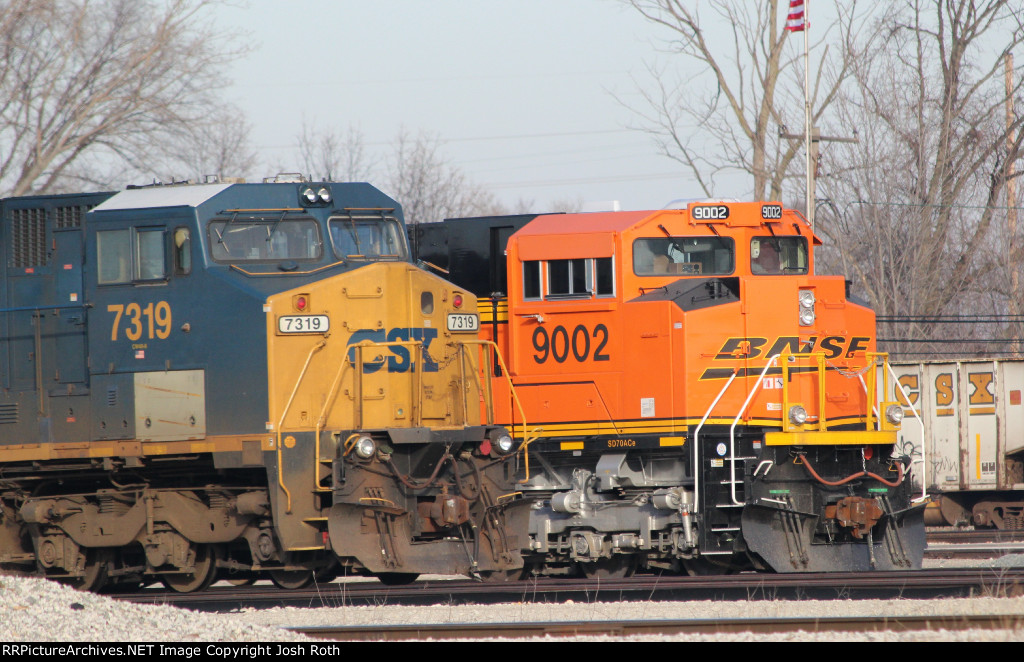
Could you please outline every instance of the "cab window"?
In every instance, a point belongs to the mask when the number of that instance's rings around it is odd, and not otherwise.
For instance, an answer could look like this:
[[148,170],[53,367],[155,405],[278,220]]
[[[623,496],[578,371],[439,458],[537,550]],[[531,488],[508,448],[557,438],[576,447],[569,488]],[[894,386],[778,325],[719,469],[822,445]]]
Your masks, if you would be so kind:
[[633,244],[633,268],[636,276],[691,275],[722,275],[731,274],[735,268],[735,243],[730,237],[673,237],[643,238],[635,240]]
[[160,281],[165,279],[167,275],[163,228],[128,228],[120,230],[97,231],[97,269],[98,283],[102,285]]
[[319,259],[322,255],[320,232],[317,223],[311,219],[285,219],[275,218],[252,218],[242,219],[234,218],[214,219],[208,226],[209,241],[212,257],[219,261],[242,262]]
[[752,238],[750,245],[751,272],[756,275],[793,275],[806,274],[808,270],[808,259],[807,242],[805,237],[794,237],[764,236]]
[[540,261],[527,261],[523,263],[523,297],[527,300],[587,299],[614,296],[614,284],[613,257],[604,258],[581,258]]
[[403,232],[397,220],[390,218],[373,217],[363,218],[346,216],[331,218],[329,223],[331,240],[335,256],[342,260],[365,260],[369,261],[388,260],[405,260],[407,255]]

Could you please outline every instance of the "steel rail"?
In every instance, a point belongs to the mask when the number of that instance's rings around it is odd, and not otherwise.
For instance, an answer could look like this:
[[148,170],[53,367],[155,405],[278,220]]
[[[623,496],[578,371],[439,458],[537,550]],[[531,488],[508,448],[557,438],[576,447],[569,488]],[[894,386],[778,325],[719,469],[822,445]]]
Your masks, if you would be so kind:
[[719,619],[582,621],[561,621],[514,623],[438,623],[432,624],[293,627],[288,630],[315,638],[336,641],[393,641],[426,640],[556,638],[591,636],[623,637],[681,635],[816,633],[871,633],[895,631],[904,635],[908,632],[944,630],[950,631],[1007,629],[1017,632],[1024,630],[1024,615],[1000,614],[980,615],[946,615],[799,617],[768,618],[762,617]]
[[719,599],[755,600],[759,599],[804,598],[827,599],[936,597],[984,595],[999,596],[1024,594],[1024,568],[942,568],[928,570],[849,573],[744,574],[721,576],[638,576],[626,579],[587,580],[542,578],[524,581],[487,583],[458,579],[419,581],[407,586],[385,586],[374,580],[353,581],[324,584],[300,590],[286,590],[260,585],[242,588],[216,586],[204,592],[181,594],[154,589],[111,596],[130,602],[168,604],[205,611],[231,611],[240,607],[263,608],[287,606],[317,608],[366,605],[494,604],[512,602],[546,602],[571,600],[575,602],[670,601]]

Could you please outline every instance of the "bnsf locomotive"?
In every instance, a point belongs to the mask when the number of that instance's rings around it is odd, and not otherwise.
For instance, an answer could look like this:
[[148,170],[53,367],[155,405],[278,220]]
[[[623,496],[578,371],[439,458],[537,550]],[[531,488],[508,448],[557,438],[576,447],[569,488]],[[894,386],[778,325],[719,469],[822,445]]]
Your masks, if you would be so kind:
[[620,576],[639,570],[716,572],[751,566],[781,572],[919,568],[924,549],[924,495],[912,485],[910,459],[895,450],[903,407],[894,399],[890,368],[876,349],[874,312],[850,298],[844,278],[815,275],[813,248],[819,243],[800,214],[773,203],[694,203],[678,210],[541,215],[456,219],[409,229],[418,258],[447,271],[450,279],[481,296],[481,338],[495,343],[496,360],[490,372],[497,416],[522,444],[520,491],[533,498],[526,565],[550,571]]
[[370,185],[293,181],[143,187],[105,194],[23,197],[0,202],[0,571],[46,575],[92,590],[109,583],[136,585],[156,579],[183,593],[204,588],[220,574],[240,582],[267,575],[281,586],[296,587],[344,569],[402,583],[423,572],[497,574],[521,567],[528,513],[508,461],[516,450],[506,430],[485,417],[492,391],[478,377],[491,363],[477,336],[477,299],[469,292],[411,265],[400,206]]

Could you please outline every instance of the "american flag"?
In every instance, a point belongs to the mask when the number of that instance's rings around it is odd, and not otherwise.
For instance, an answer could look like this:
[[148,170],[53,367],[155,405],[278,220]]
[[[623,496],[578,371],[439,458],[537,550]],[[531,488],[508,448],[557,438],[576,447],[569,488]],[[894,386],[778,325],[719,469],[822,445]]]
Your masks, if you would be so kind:
[[791,0],[785,29],[793,32],[805,30],[804,0]]

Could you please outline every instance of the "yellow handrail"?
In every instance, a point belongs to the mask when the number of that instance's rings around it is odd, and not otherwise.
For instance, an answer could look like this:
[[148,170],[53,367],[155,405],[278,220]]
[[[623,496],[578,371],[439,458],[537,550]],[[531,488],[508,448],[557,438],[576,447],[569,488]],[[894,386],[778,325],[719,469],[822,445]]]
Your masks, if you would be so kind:
[[286,496],[286,513],[291,513],[291,494],[284,483],[283,475],[282,432],[282,427],[287,413],[291,406],[300,385],[304,377],[314,354],[326,345],[326,339],[321,339],[311,350],[302,369],[284,409],[282,412],[277,425],[276,436],[277,444],[278,478],[279,484]]

